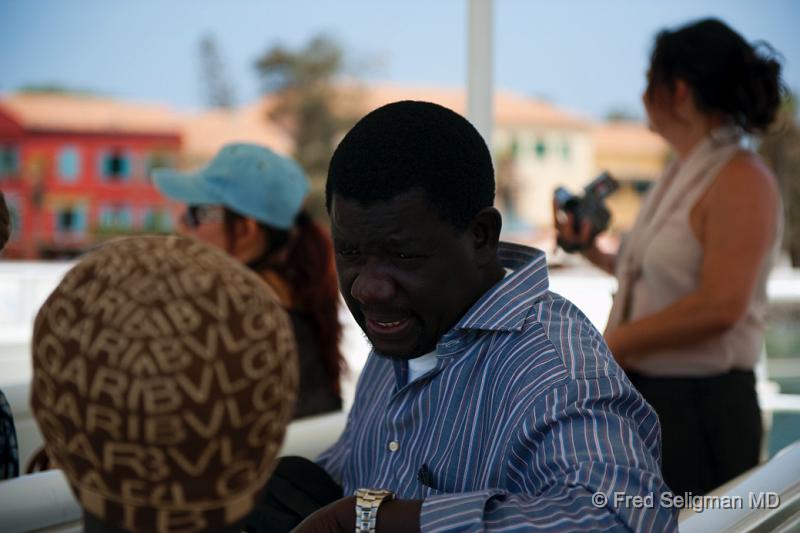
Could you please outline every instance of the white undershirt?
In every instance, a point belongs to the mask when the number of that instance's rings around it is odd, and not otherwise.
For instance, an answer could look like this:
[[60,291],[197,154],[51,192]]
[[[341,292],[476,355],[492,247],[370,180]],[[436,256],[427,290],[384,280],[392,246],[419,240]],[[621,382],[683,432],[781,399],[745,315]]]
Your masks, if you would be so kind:
[[408,382],[410,383],[431,370],[436,366],[437,361],[436,356],[436,352],[432,351],[416,358],[408,360]]
[[[418,357],[408,360],[408,382],[409,384],[436,367],[437,360],[436,357],[436,351],[434,350]],[[508,276],[512,271],[511,269],[505,268],[505,276]]]

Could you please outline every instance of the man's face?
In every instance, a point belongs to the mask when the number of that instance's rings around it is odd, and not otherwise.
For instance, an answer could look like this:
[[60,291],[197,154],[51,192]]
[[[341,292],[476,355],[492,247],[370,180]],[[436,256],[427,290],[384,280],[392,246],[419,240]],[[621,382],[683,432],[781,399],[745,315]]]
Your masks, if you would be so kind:
[[336,263],[341,292],[353,316],[378,352],[391,357],[410,359],[434,350],[437,342],[463,315],[480,295],[481,279],[470,230],[460,233],[450,224],[443,220],[421,192],[407,192],[389,201],[366,205],[334,195],[331,204],[332,233],[336,254]]

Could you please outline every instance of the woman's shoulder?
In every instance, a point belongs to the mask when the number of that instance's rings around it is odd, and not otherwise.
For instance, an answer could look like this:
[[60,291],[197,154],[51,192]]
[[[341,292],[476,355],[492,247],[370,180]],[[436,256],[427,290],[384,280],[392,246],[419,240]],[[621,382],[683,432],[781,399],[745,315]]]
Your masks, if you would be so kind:
[[779,192],[776,178],[764,161],[754,152],[747,150],[739,150],[721,170],[719,174],[719,180],[733,185],[750,186],[757,186],[775,194]]
[[777,202],[779,194],[778,183],[773,173],[757,154],[748,150],[739,150],[720,170],[708,192],[709,203],[717,203],[733,196],[740,196],[747,197],[750,203],[755,207],[759,204],[769,207],[774,206]]

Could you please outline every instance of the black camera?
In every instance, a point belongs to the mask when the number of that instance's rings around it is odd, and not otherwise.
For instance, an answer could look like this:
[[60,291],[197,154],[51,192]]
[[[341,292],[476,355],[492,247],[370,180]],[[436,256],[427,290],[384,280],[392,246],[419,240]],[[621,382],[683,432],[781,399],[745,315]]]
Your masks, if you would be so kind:
[[[554,193],[557,210],[573,214],[574,228],[575,232],[579,234],[584,221],[589,221],[592,229],[590,243],[601,232],[607,228],[611,218],[610,213],[603,203],[603,199],[616,190],[620,185],[608,172],[604,172],[583,188],[584,192],[583,196],[574,195],[563,187],[558,187]],[[566,251],[571,253],[581,250],[580,244],[565,242],[559,236],[558,245]]]

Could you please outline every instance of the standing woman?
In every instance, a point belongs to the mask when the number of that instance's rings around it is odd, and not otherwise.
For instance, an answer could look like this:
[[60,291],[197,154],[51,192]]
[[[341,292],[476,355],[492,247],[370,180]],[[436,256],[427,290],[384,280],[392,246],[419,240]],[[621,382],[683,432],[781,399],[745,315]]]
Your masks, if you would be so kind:
[[205,168],[195,173],[184,174],[166,169],[157,169],[153,175],[155,184],[164,195],[188,205],[179,225],[180,232],[200,239],[225,250],[260,275],[273,290],[289,313],[298,345],[300,380],[295,418],[341,410],[340,375],[346,365],[338,347],[342,329],[338,319],[339,295],[330,235],[301,208],[310,186],[305,174],[295,162],[258,145],[238,143],[225,146]]
[[745,134],[766,132],[777,114],[783,90],[779,66],[768,45],[753,46],[720,20],[708,19],[657,34],[643,99],[651,128],[669,144],[676,156],[646,199],[638,217],[619,254],[605,254],[590,241],[587,223],[575,232],[571,219],[555,221],[561,238],[583,245],[582,254],[597,266],[618,277],[618,288],[604,338],[635,386],[658,413],[662,428],[662,467],[665,480],[674,493],[706,493],[757,464],[763,431],[752,371],[763,349],[767,277],[779,249],[782,230],[782,212],[776,180],[760,159],[741,142]]

